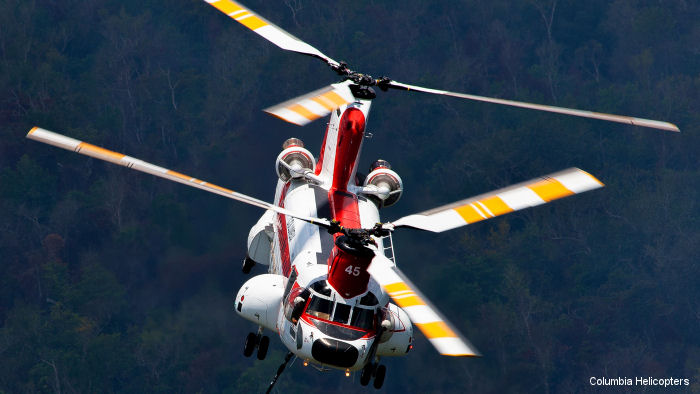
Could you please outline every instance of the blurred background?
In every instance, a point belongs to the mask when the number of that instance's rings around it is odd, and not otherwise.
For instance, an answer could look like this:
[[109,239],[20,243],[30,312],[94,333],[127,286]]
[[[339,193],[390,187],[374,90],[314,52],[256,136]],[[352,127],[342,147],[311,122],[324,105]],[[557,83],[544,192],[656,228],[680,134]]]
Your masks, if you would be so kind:
[[[389,367],[383,392],[575,393],[600,391],[589,384],[590,377],[671,377],[692,379],[680,392],[700,391],[700,166],[700,3],[691,1],[600,0],[388,1],[246,0],[248,7],[357,71],[433,88],[669,121],[680,126],[681,134],[414,93],[378,92],[367,127],[374,137],[365,140],[361,168],[382,157],[404,178],[404,196],[398,204],[380,212],[386,221],[576,165],[598,177],[607,188],[441,234],[407,231],[394,235],[398,265],[483,353],[482,359],[441,358],[420,333],[409,357],[382,360]],[[338,78],[316,59],[282,51],[201,1],[103,0],[5,0],[0,7],[0,392],[264,392],[287,350],[274,338],[265,362],[242,357],[244,337],[256,327],[235,315],[232,299],[247,277],[240,272],[248,230],[263,212],[253,207],[24,139],[29,128],[38,126],[96,144],[272,202],[276,180],[274,161],[286,137],[300,137],[314,154],[319,153],[325,119],[300,128],[264,114],[261,109],[332,83]],[[341,371],[319,372],[295,362],[280,379],[274,392],[377,391],[359,386],[359,373],[346,378]]]

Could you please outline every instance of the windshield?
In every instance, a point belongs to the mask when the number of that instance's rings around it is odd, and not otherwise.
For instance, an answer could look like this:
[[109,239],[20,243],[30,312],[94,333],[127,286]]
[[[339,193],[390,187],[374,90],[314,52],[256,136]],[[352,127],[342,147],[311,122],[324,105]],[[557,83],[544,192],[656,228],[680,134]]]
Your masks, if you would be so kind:
[[[375,308],[370,308],[357,306],[353,307],[350,305],[334,301],[318,294],[314,294],[305,312],[310,316],[322,319],[328,322],[338,323],[344,325],[350,326],[354,328],[366,331],[371,331],[374,329],[375,313]],[[314,318],[314,323],[318,322]]]
[[367,330],[372,330],[374,327],[374,317],[375,313],[374,309],[355,307],[353,311],[352,318],[350,324],[352,326]]
[[333,321],[338,323],[347,324],[349,323],[349,318],[351,310],[350,305],[337,303],[336,306],[335,312],[333,316]]
[[308,307],[306,312],[310,315],[324,319],[329,320],[331,315],[333,306],[333,302],[327,299],[318,296],[314,296],[311,300]]
[[323,333],[334,338],[346,340],[356,340],[363,337],[363,336],[367,335],[367,331],[352,328],[341,325],[326,322],[318,319],[312,318],[313,324]]
[[[310,299],[305,311],[306,315],[313,318],[311,322],[328,335],[335,337],[361,337],[375,330],[377,309],[379,307],[377,297],[370,291],[362,297],[346,303],[331,289],[326,280],[320,280],[310,285],[305,299],[310,295]],[[336,302],[336,297],[340,300]]]

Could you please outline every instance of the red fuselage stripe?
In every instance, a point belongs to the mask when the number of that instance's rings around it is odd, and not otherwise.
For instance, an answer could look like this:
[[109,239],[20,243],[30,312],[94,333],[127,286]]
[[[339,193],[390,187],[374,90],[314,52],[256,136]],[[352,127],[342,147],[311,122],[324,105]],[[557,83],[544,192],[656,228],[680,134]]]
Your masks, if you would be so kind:
[[348,108],[343,114],[340,120],[336,147],[332,189],[346,191],[351,176],[356,165],[359,151],[364,134],[365,124],[365,117],[361,110],[354,108]]
[[[281,214],[277,214],[279,229],[278,233],[280,238],[279,240],[282,268],[283,274],[285,277],[289,277],[291,270],[291,262],[287,230],[286,216]],[[279,205],[283,208],[287,192],[292,182],[287,182],[284,186],[281,193]]]
[[[333,218],[346,228],[361,228],[361,222],[358,203],[358,197],[348,191],[348,185],[355,170],[365,128],[365,118],[363,112],[356,108],[348,108],[340,118],[335,156],[332,186],[329,191],[328,195]],[[371,260],[366,260],[357,256],[352,256],[339,250],[336,245],[328,259],[329,271],[328,282],[342,297],[351,298],[366,292],[370,276],[366,270]]]

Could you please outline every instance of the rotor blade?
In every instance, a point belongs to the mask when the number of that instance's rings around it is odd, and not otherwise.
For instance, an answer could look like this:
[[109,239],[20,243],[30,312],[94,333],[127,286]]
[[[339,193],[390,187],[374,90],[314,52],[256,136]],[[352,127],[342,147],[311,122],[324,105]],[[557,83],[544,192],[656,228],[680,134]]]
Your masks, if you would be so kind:
[[283,49],[316,57],[324,61],[331,66],[339,66],[338,62],[332,59],[307,43],[301,40],[270,22],[241,4],[230,0],[204,0],[225,14],[243,25],[274,44]]
[[408,315],[412,321],[423,333],[440,354],[451,356],[480,356],[478,352],[417,289],[395,265],[392,261],[382,255],[377,254],[368,268],[369,273],[384,289],[388,294]]
[[679,128],[675,125],[667,122],[646,119],[626,116],[601,113],[583,110],[552,106],[487,97],[446,91],[405,84],[391,80],[386,86],[396,89],[409,91],[413,90],[428,93],[492,103],[537,110],[590,118],[616,122],[671,131],[680,132]]
[[302,126],[327,115],[334,110],[344,105],[351,103],[355,100],[353,95],[348,86],[352,81],[347,81],[342,83],[334,84],[265,109],[264,111],[285,121]]
[[441,232],[515,211],[543,204],[561,198],[599,188],[604,186],[601,182],[591,175],[577,168],[570,169],[470,198],[420,213],[403,217],[391,223],[394,227],[409,227],[436,232]]
[[265,209],[271,210],[278,213],[294,217],[325,228],[330,228],[330,222],[326,219],[321,219],[297,214],[280,207],[216,185],[170,170],[143,161],[120,153],[115,152],[34,126],[27,134],[27,138],[51,145],[116,164],[190,186]]

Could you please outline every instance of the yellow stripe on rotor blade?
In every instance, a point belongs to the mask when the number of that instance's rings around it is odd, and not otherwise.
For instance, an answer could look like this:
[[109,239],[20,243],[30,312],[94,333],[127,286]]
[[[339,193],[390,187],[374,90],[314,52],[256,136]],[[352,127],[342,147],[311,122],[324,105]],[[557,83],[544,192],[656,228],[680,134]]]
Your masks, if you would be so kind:
[[528,186],[527,187],[536,193],[542,199],[547,202],[560,198],[574,194],[575,193],[563,186],[560,182],[553,178],[547,178]]
[[485,217],[480,214],[471,204],[467,204],[460,207],[454,208],[454,209],[466,222],[468,224],[474,223],[485,219]]
[[338,106],[341,106],[349,103],[348,102],[342,97],[334,91],[330,91],[320,96],[329,100]]
[[502,215],[513,211],[500,197],[496,196],[492,196],[479,201],[485,206],[486,206],[491,213],[495,216]]
[[257,16],[253,14],[252,16],[241,19],[236,19],[237,21],[252,30],[255,30],[261,27],[269,25],[267,23]]
[[330,112],[337,108],[337,107],[333,105],[335,104],[322,96],[317,96],[319,97],[314,97],[310,99],[323,107],[328,111]]
[[205,186],[221,191],[225,193],[230,193],[228,194],[235,193],[231,190],[226,188],[221,187],[217,185],[206,182],[205,182],[201,185]]
[[126,155],[108,150],[85,142],[81,142],[76,149],[76,152],[87,151],[99,155],[111,158],[112,159],[118,161],[125,157]]
[[422,305],[426,305],[424,301],[416,295],[415,294],[413,295],[400,298],[396,297],[392,297],[393,300],[402,308],[406,308],[411,306]]
[[268,23],[251,11],[232,1],[228,0],[220,0],[218,1],[208,2],[213,6],[228,16],[252,30],[255,30],[261,27],[268,25]]
[[320,116],[310,111],[306,108],[299,104],[295,104],[289,107],[288,108],[288,109],[300,115],[309,120],[314,120],[316,119]]
[[386,291],[390,296],[399,292],[406,291],[413,291],[407,285],[406,283],[402,282],[398,282],[390,284],[384,286],[384,287]]
[[441,321],[426,323],[414,323],[429,339],[436,338],[453,337],[457,338],[457,334],[449,328],[445,322]]
[[193,180],[193,178],[183,174],[170,170],[169,171],[168,169],[167,174],[184,180],[189,181]]
[[228,15],[237,11],[241,10],[245,10],[245,8],[231,1],[227,0],[218,0],[220,1],[211,2],[210,4],[225,14]]

